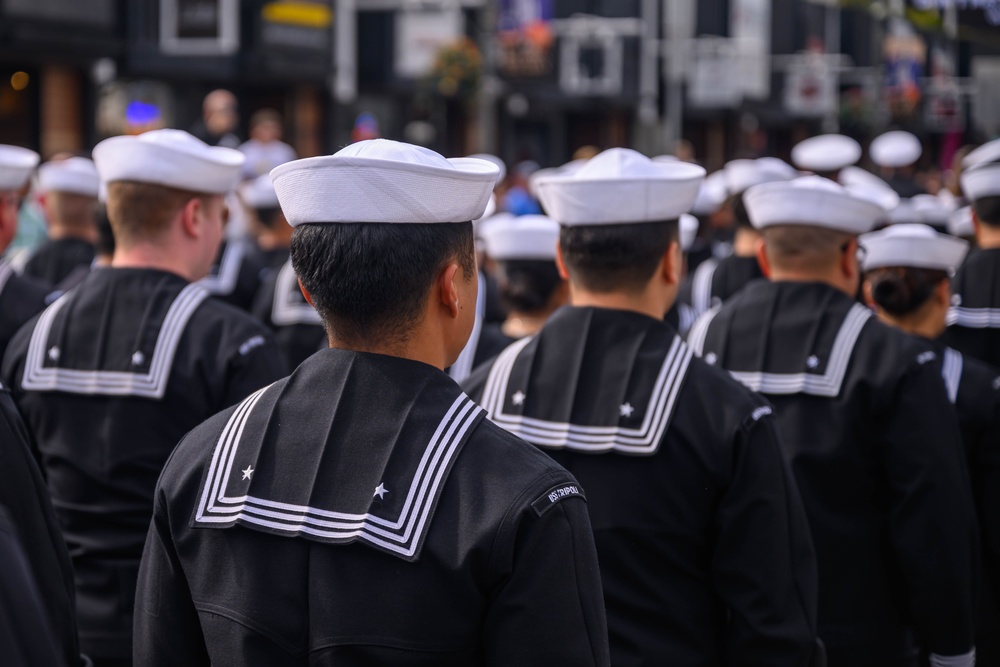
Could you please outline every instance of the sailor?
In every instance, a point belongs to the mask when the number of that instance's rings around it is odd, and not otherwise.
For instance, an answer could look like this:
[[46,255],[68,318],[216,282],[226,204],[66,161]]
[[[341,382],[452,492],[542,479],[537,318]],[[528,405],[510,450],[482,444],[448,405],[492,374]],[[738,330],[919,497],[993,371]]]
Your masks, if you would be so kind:
[[923,153],[923,147],[919,138],[910,132],[894,130],[882,134],[872,140],[869,149],[870,160],[881,169],[881,174],[896,193],[902,198],[911,198],[922,194],[926,195],[926,190],[917,183],[915,177],[915,166]]
[[613,665],[807,665],[815,656],[815,563],[802,505],[773,430],[770,406],[726,375],[697,359],[663,317],[677,294],[682,269],[677,219],[692,206],[706,171],[684,162],[657,163],[629,149],[612,149],[598,155],[572,176],[555,175],[537,181],[542,201],[550,216],[561,224],[558,255],[561,274],[569,280],[571,305],[556,312],[536,336],[520,340],[473,374],[465,387],[497,424],[536,445],[573,473],[587,490],[605,593]]
[[798,171],[780,159],[766,157],[753,160],[743,159],[730,161],[724,168],[735,227],[731,254],[721,259],[710,259],[700,263],[682,288],[680,300],[690,305],[696,318],[713,307],[725,301],[751,281],[763,278],[756,256],[760,236],[750,223],[743,200],[743,193],[751,186],[762,183],[788,181],[798,176]]
[[819,634],[826,646],[831,667],[910,665],[909,624],[914,624],[919,644],[931,654],[932,665],[972,665],[974,659],[971,589],[977,535],[970,489],[964,467],[958,427],[935,363],[937,355],[915,340],[877,321],[870,310],[854,299],[861,283],[857,235],[869,231],[884,212],[878,204],[854,195],[828,179],[812,176],[787,182],[754,186],[744,195],[749,216],[765,240],[758,257],[770,281],[755,282],[719,308],[704,315],[693,327],[688,342],[706,361],[728,371],[774,404],[776,427],[805,503],[819,564]]
[[572,476],[536,450],[496,427],[442,369],[454,361],[470,336],[478,287],[471,220],[481,216],[492,189],[497,167],[478,159],[446,159],[424,148],[380,139],[357,142],[336,154],[286,163],[271,173],[283,210],[294,228],[291,256],[304,291],[322,315],[331,345],[307,360],[291,375],[199,426],[181,442],[160,479],[136,597],[136,663],[148,666],[225,664],[237,656],[241,665],[608,665],[607,639],[598,570],[583,489]]
[[508,218],[487,226],[483,230],[486,252],[496,265],[500,295],[507,314],[506,319],[500,323],[485,322],[476,353],[474,367],[493,358],[510,344],[527,336],[535,335],[553,312],[566,303],[568,296],[568,286],[559,274],[555,261],[559,232],[559,224],[545,215],[528,215]]
[[49,285],[30,277],[18,276],[11,265],[1,258],[16,234],[22,193],[39,159],[37,153],[24,148],[0,144],[0,356],[2,356],[10,340],[22,325],[45,307],[46,298],[52,290]]
[[83,282],[22,328],[7,349],[2,379],[11,389],[36,444],[53,503],[74,562],[81,647],[99,667],[105,661],[127,660],[131,656],[132,598],[156,480],[173,447],[190,428],[281,376],[283,366],[268,332],[245,313],[213,299],[195,281],[206,273],[223,232],[223,196],[235,182],[243,157],[235,150],[208,146],[181,130],[157,130],[137,136],[113,137],[94,148],[95,163],[108,189],[108,211],[116,242],[112,268],[95,268]]
[[861,236],[859,242],[866,248],[864,293],[867,301],[876,311],[881,321],[925,341],[936,352],[950,402],[955,408],[962,436],[979,521],[984,567],[982,579],[976,587],[977,603],[976,665],[1000,665],[1000,507],[1000,499],[994,491],[1000,487],[1000,378],[996,370],[949,347],[938,338],[944,331],[951,295],[950,278],[965,257],[970,245],[963,240],[935,232],[929,226],[904,224]]
[[238,189],[239,199],[247,210],[252,232],[255,237],[257,249],[265,267],[265,273],[261,275],[262,281],[270,272],[278,270],[288,259],[292,233],[292,228],[287,223],[282,212],[269,175],[267,174],[241,184]]
[[[0,652],[6,664],[73,667],[82,664],[77,633],[74,583],[70,558],[30,444],[30,438],[6,386],[0,383],[0,534],[9,532],[9,549],[0,556],[0,608],[4,609],[0,623]],[[14,636],[6,637],[6,627],[19,630]],[[13,566],[22,560],[20,572]],[[12,558],[19,551],[23,558]]]
[[900,198],[891,185],[871,172],[856,166],[862,155],[862,150],[857,141],[844,135],[834,134],[827,134],[809,138],[794,146],[791,155],[793,164],[798,168],[839,183],[853,192],[877,203],[886,211],[891,211],[899,204]]
[[260,287],[261,276],[266,268],[265,262],[251,242],[241,236],[223,239],[207,275],[198,283],[217,299],[233,305],[245,311],[249,312]]
[[94,223],[94,210],[97,204],[100,181],[96,168],[91,160],[83,157],[72,157],[64,160],[47,162],[38,169],[38,184],[42,192],[48,227],[48,240],[39,247],[25,265],[24,274],[56,286],[78,268],[88,269],[93,261],[95,254],[96,231]]
[[[1000,370],[1000,162],[985,162],[966,170],[962,177],[962,188],[971,203],[977,248],[958,271],[953,282],[955,296],[949,318],[949,328],[945,335],[947,343],[964,354],[979,359]],[[1000,147],[1000,139],[996,143]]]

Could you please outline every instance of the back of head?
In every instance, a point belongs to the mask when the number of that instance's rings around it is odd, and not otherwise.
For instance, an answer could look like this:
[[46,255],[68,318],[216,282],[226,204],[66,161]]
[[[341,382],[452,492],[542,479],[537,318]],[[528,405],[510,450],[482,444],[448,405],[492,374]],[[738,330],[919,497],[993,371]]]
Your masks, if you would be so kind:
[[941,281],[949,279],[946,271],[908,267],[882,267],[866,273],[866,280],[870,283],[872,300],[888,314],[898,317],[904,317],[916,313],[928,300]]
[[647,285],[671,243],[679,241],[678,218],[693,206],[706,173],[701,167],[681,162],[657,162],[629,149],[610,149],[593,158],[578,170],[568,175],[556,174],[538,180],[537,188],[544,207],[551,217],[562,225],[560,247],[571,281],[591,292],[600,293],[620,292],[637,293]]
[[350,347],[368,349],[405,344],[427,307],[432,285],[448,264],[457,263],[468,281],[475,280],[476,270],[472,220],[481,216],[491,195],[498,172],[497,166],[482,160],[462,158],[449,160],[424,148],[387,140],[368,140],[351,145],[334,155],[293,161],[276,168],[271,175],[282,210],[294,228],[291,249],[292,265],[331,335]]

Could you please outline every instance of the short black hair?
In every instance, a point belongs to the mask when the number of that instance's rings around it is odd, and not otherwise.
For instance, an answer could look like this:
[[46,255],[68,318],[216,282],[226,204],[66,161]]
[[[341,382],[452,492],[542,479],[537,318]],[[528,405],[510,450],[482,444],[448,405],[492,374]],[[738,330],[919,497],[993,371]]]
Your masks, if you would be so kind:
[[737,226],[743,227],[752,228],[752,224],[745,204],[744,191],[732,197],[731,203],[733,215]]
[[290,252],[294,270],[311,297],[330,335],[349,345],[366,346],[405,342],[421,315],[429,291],[436,277],[448,263],[456,260],[469,280],[476,277],[476,262],[472,226],[470,222],[441,224],[336,223],[299,225],[292,235]]
[[648,283],[661,259],[671,243],[679,241],[678,220],[668,220],[628,224],[565,226],[560,230],[560,246],[563,259],[572,281],[591,292],[606,293],[617,291],[638,292]]
[[532,313],[544,310],[548,306],[553,294],[562,281],[554,261],[544,260],[507,260],[498,262],[501,296],[507,310],[525,313]]
[[1000,196],[990,196],[980,198],[974,201],[973,208],[977,218],[980,222],[987,225],[1000,227]]

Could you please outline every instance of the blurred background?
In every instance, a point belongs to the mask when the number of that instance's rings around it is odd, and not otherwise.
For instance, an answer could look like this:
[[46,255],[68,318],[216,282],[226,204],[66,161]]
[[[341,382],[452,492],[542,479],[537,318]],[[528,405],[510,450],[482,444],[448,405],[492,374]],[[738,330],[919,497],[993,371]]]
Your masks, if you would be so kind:
[[[86,151],[107,136],[163,127],[182,127],[223,144],[246,141],[266,110],[264,137],[278,135],[301,156],[329,153],[351,141],[380,135],[422,144],[451,156],[489,151],[511,164],[529,160],[543,166],[564,164],[582,147],[632,146],[650,155],[673,153],[716,169],[732,157],[770,154],[785,158],[796,141],[820,132],[841,132],[866,142],[889,127],[910,130],[924,141],[924,168],[947,168],[958,147],[1000,134],[1000,0],[315,0],[0,0],[0,142],[32,147],[45,157]],[[220,88],[234,96],[205,96]]]

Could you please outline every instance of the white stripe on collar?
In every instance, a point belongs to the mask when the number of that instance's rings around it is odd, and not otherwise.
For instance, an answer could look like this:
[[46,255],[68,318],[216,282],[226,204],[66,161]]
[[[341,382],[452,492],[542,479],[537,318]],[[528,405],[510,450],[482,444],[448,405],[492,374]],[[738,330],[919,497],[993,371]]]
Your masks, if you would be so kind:
[[702,262],[697,268],[692,278],[692,289],[691,304],[696,316],[708,311],[713,307],[712,290],[714,276],[719,264],[719,260],[709,259]]
[[0,260],[0,293],[2,293],[7,283],[14,273],[13,267],[7,261]]
[[687,343],[692,349],[697,356],[702,356],[709,327],[712,321],[719,312],[721,307],[717,306],[698,317],[688,332]]
[[947,390],[949,401],[954,405],[957,399],[964,363],[961,353],[951,348],[946,348],[943,353],[942,366],[942,374]]
[[300,302],[293,298],[299,289],[295,272],[290,258],[282,266],[277,275],[272,303],[271,320],[274,325],[283,327],[300,324],[322,325],[322,319],[314,307],[304,300]]
[[36,324],[29,343],[22,382],[23,389],[29,391],[57,391],[87,395],[134,396],[160,400],[164,395],[176,352],[187,324],[194,312],[209,295],[204,288],[196,284],[188,284],[176,297],[170,307],[160,329],[147,372],[141,373],[124,371],[78,370],[55,366],[45,367],[46,348],[50,332],[56,316],[72,297],[72,292],[60,298],[43,312]]
[[485,275],[479,271],[477,275],[478,285],[478,290],[474,323],[470,337],[455,363],[449,368],[449,374],[455,382],[460,383],[470,376],[472,371],[485,316],[486,300],[486,286]]
[[949,309],[946,319],[946,324],[950,326],[955,325],[967,328],[978,329],[991,329],[1000,328],[1000,309],[988,308],[977,308],[953,307]]
[[619,426],[585,426],[539,419],[504,412],[510,377],[515,362],[520,353],[532,339],[526,338],[511,345],[499,356],[489,374],[481,403],[496,424],[531,443],[544,448],[563,448],[594,453],[613,451],[622,453],[651,455],[655,453],[669,424],[680,388],[685,378],[693,353],[679,336],[675,336],[659,373],[639,428],[627,428]]
[[231,525],[239,521],[262,526],[294,536],[302,534],[311,535],[337,542],[348,542],[358,538],[405,557],[413,556],[429,526],[429,519],[450,464],[466,434],[483,410],[463,393],[454,401],[427,444],[410,484],[403,507],[396,520],[377,516],[371,513],[355,514],[274,501],[249,495],[229,497],[225,495],[232,473],[245,426],[257,403],[269,387],[265,387],[251,395],[239,405],[222,432],[214,451],[195,518],[195,523]]
[[856,302],[849,311],[836,336],[825,373],[821,375],[810,373],[787,374],[756,372],[730,371],[732,376],[753,390],[767,394],[787,395],[799,393],[825,397],[835,397],[839,394],[856,343],[864,326],[872,315],[870,309]]
[[243,242],[235,241],[228,241],[220,259],[218,272],[214,275],[209,275],[197,282],[212,295],[231,295],[235,289],[246,250]]

